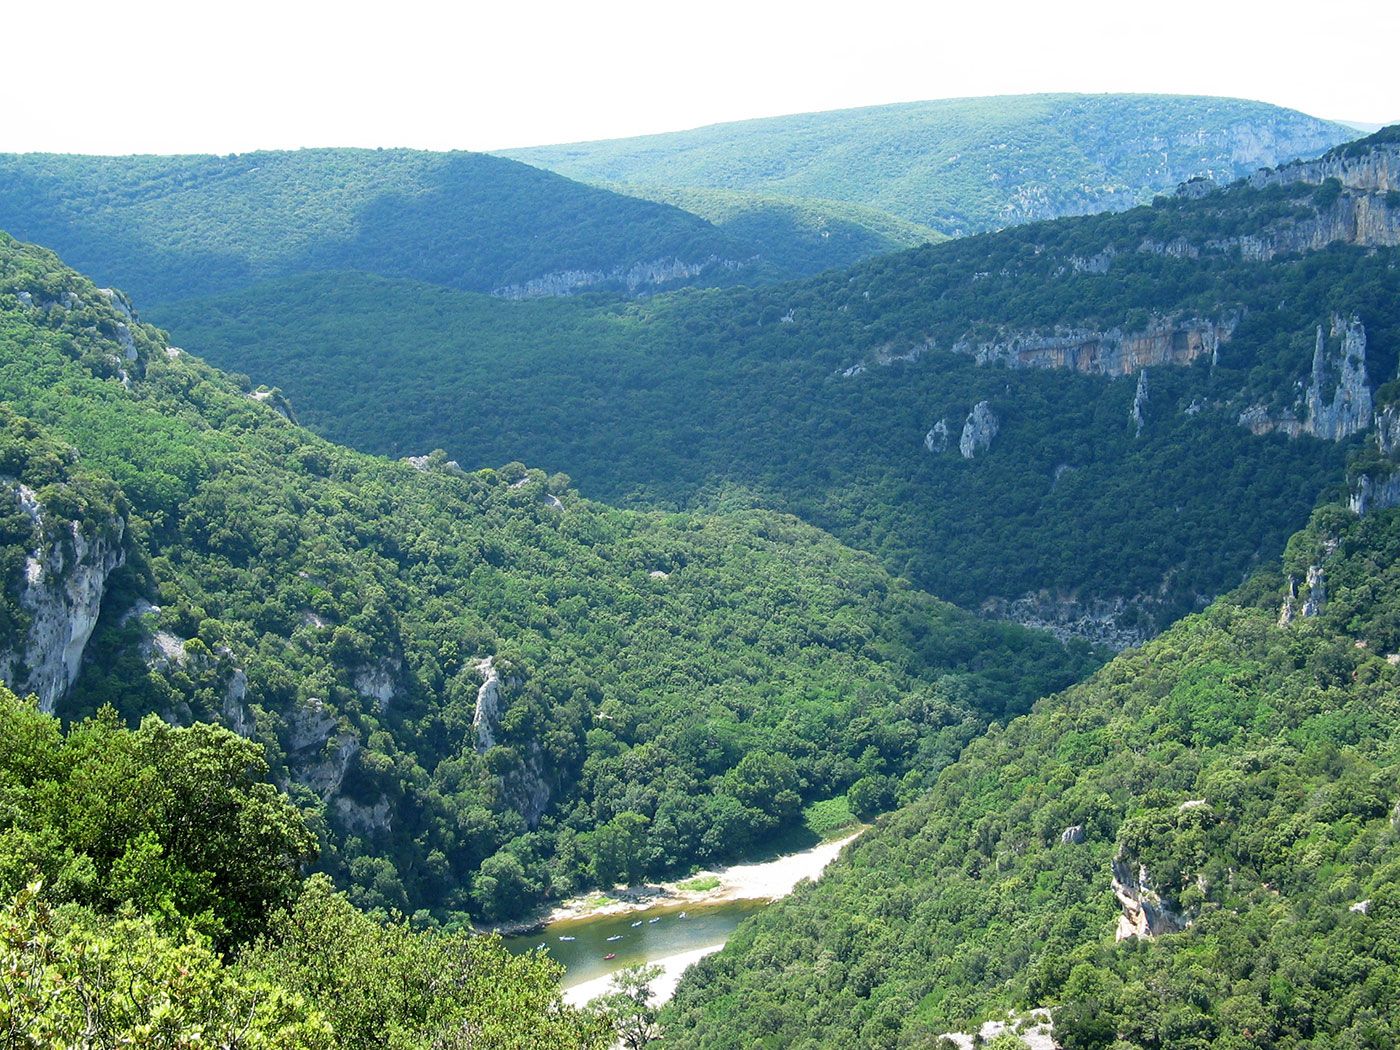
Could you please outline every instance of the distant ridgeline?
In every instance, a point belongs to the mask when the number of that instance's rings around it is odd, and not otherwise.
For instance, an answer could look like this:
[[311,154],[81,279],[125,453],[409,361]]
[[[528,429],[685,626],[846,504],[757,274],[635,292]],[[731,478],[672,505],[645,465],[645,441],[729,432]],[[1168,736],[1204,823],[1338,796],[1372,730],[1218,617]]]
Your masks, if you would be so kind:
[[624,188],[624,192],[677,204],[712,220],[723,229],[754,222],[769,199],[854,205],[954,236],[1032,221],[1132,207],[1198,174],[1225,182],[1300,157],[1313,156],[1358,134],[1352,128],[1258,102],[1197,96],[1042,94],[928,101],[758,119],[633,138],[508,150],[502,154],[573,178]]
[[[1345,128],[1289,111],[1238,100],[1112,95],[965,100],[783,118],[639,140],[639,156],[628,160],[628,142],[526,151],[531,165],[481,153],[317,148],[232,155],[97,157],[46,154],[0,155],[0,228],[24,240],[45,244],[100,282],[120,286],[147,310],[188,297],[241,289],[262,280],[320,271],[355,271],[516,298],[598,291],[636,295],[679,286],[752,284],[813,273],[971,230],[1137,203],[1195,174],[1229,178],[1326,148],[1351,136]],[[584,185],[567,177],[574,162],[585,180],[648,183],[642,190]]]
[[[614,510],[580,498],[566,477],[519,465],[468,473],[440,454],[395,463],[337,447],[294,424],[285,398],[217,372],[139,319],[125,295],[96,287],[45,250],[0,237],[0,678],[48,713],[75,720],[109,705],[131,724],[151,713],[178,726],[217,721],[246,739],[318,834],[321,863],[361,906],[492,920],[520,913],[545,897],[722,860],[799,823],[803,807],[855,786],[883,804],[912,795],[991,720],[1006,718],[1098,665],[1088,646],[981,619],[919,592],[820,531],[773,511],[666,514]],[[116,873],[135,882],[172,861],[158,840],[136,845]],[[48,871],[77,894],[90,874],[76,854]],[[0,865],[0,891],[14,892],[30,870],[20,854]],[[26,813],[18,803],[0,811],[0,838]],[[207,874],[173,875],[196,900]]]
[[0,230],[49,246],[100,281],[118,284],[144,305],[239,288],[265,278],[322,270],[354,270],[515,297],[604,289],[633,293],[699,280],[713,285],[774,275],[756,245],[724,234],[702,219],[675,208],[590,187],[516,162],[481,154],[401,150],[315,149],[227,155],[100,157],[42,154],[0,155]]
[[[1400,338],[1400,145],[1393,130],[1220,188],[1202,179],[1133,211],[1034,224],[904,252],[799,282],[757,289],[690,290],[640,301],[558,300],[518,303],[363,275],[305,276],[163,310],[160,319],[219,363],[286,389],[306,425],[361,448],[398,456],[439,448],[471,467],[522,457],[566,470],[588,495],[643,506],[777,506],[877,555],[888,569],[965,607],[1121,646],[1142,641],[1274,559],[1322,494],[1342,495],[1345,457],[1395,395]],[[1359,501],[1393,500],[1400,484],[1363,464],[1354,471]]]

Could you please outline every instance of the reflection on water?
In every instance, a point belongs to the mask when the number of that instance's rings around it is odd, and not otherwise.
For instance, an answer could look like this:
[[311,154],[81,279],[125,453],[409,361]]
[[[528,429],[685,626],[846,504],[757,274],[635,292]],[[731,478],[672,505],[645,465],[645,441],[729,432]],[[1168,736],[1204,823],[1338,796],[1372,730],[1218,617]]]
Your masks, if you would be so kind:
[[[545,946],[550,956],[567,968],[562,987],[568,988],[622,968],[634,966],[698,948],[724,942],[743,919],[764,907],[763,901],[740,901],[709,905],[659,906],[646,911],[560,922],[529,935],[505,938],[506,947],[517,954]],[[616,954],[613,960],[604,959],[607,954]],[[561,942],[561,936],[575,939]]]

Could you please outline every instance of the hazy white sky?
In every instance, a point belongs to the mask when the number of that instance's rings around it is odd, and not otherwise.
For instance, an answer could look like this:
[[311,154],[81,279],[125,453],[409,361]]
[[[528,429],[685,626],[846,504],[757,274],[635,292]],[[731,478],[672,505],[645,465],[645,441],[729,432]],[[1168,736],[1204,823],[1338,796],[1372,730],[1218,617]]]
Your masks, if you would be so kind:
[[963,0],[955,4],[852,0],[844,3],[708,0],[704,3],[513,0],[459,3],[268,0],[140,0],[52,3],[0,2],[0,64],[8,91],[0,119],[0,151],[131,152],[226,152],[325,145],[490,149],[668,130],[748,117],[931,98],[1044,91],[1138,91],[1224,95],[1260,99],[1325,117],[1374,122],[1400,121],[1400,81],[1394,59],[1400,21],[1398,0],[1357,0],[1344,6],[1232,0],[1006,2]]

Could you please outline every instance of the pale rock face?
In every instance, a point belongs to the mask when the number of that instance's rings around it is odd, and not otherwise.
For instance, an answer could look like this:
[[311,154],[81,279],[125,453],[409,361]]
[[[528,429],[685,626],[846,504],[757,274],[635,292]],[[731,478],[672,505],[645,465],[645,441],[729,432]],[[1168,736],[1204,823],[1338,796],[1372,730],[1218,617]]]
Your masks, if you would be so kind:
[[1280,611],[1277,625],[1281,628],[1289,626],[1294,620],[1298,593],[1297,578],[1290,575],[1287,582],[1287,593]]
[[255,721],[252,713],[246,703],[248,684],[247,676],[242,668],[235,668],[226,688],[221,709],[225,724],[234,732],[245,738],[251,737],[255,728]]
[[[1238,423],[1257,435],[1277,432],[1295,438],[1305,434],[1326,440],[1340,441],[1371,426],[1373,421],[1373,398],[1365,368],[1367,340],[1365,328],[1355,316],[1348,320],[1333,315],[1329,335],[1320,324],[1316,330],[1314,358],[1309,382],[1302,398],[1304,419],[1289,409],[1272,415],[1261,405],[1252,406],[1241,413]],[[1331,340],[1339,344],[1335,355],[1328,350]]]
[[1342,340],[1336,364],[1336,385],[1328,400],[1324,400],[1330,374],[1326,340],[1322,326],[1318,325],[1311,381],[1307,391],[1308,429],[1314,436],[1335,441],[1341,440],[1371,425],[1373,405],[1372,395],[1366,376],[1366,335],[1364,326],[1354,317],[1348,321],[1334,315],[1331,327],[1331,338]]
[[1236,325],[1234,318],[1218,321],[1196,318],[1173,320],[1157,319],[1142,332],[1127,332],[1117,327],[1104,330],[1065,327],[1046,333],[1035,331],[1010,333],[996,340],[973,344],[964,339],[953,345],[952,351],[973,355],[979,364],[1000,362],[1012,368],[1068,369],[1091,375],[1127,376],[1150,366],[1185,365],[1207,354],[1214,362],[1221,344],[1229,340]]
[[325,744],[337,724],[337,718],[327,710],[323,701],[318,698],[311,698],[290,713],[288,719],[288,749],[292,752],[305,751]]
[[343,779],[361,748],[360,740],[352,730],[337,731],[339,721],[319,698],[311,698],[290,712],[287,722],[288,761],[294,780],[308,787],[326,800],[339,792]]
[[1140,437],[1144,424],[1143,409],[1148,400],[1147,371],[1145,367],[1140,373],[1130,413],[1130,419],[1135,429],[1135,437]]
[[[1370,512],[1400,505],[1400,470],[1393,465],[1389,474],[1376,473],[1363,475],[1354,482],[1349,499],[1349,505],[1353,512],[1363,516]],[[1392,461],[1400,459],[1400,405],[1389,405],[1376,413],[1374,418],[1375,438],[1378,451]]]
[[251,400],[266,405],[288,422],[296,423],[296,418],[290,403],[286,397],[277,391],[262,389],[246,395]]
[[1024,1015],[1013,1010],[1005,1020],[990,1020],[982,1023],[976,1032],[957,1032],[945,1033],[939,1038],[949,1040],[961,1050],[974,1050],[978,1047],[988,1045],[1007,1032],[1013,1034],[1027,1050],[1060,1050],[1060,1045],[1055,1038],[1052,1014],[1048,1008],[1034,1008]]
[[1140,865],[1135,875],[1127,862],[1121,859],[1112,863],[1112,888],[1122,910],[1114,939],[1120,941],[1136,937],[1148,939],[1186,929],[1191,924],[1166,903],[1152,887],[1147,869]]
[[1365,475],[1358,479],[1349,499],[1350,508],[1359,515],[1363,516],[1372,511],[1400,506],[1400,473],[1396,473],[1384,478],[1373,478]]
[[344,797],[337,796],[331,800],[331,806],[341,825],[350,833],[368,836],[388,831],[392,822],[392,807],[388,798],[382,797],[373,805],[366,805]]
[[1389,405],[1375,414],[1376,438],[1378,450],[1382,455],[1394,457],[1400,450],[1400,406]]
[[1081,844],[1085,839],[1085,831],[1083,825],[1074,825],[1064,829],[1060,837],[1060,843],[1063,845],[1070,845]]
[[1149,618],[1144,625],[1126,626],[1126,620],[1140,621],[1139,611],[1151,610],[1152,600],[1144,595],[1133,601],[1122,599],[1100,599],[1089,601],[1042,592],[1033,592],[1014,599],[999,598],[984,602],[980,609],[984,615],[1047,631],[1062,641],[1081,639],[1109,647],[1117,651],[1143,644],[1156,633]]
[[1309,566],[1307,573],[1307,584],[1308,592],[1302,606],[1301,613],[1304,617],[1315,617],[1320,613],[1326,601],[1325,571],[1319,566]]
[[87,533],[76,521],[66,529],[50,530],[36,494],[25,485],[12,482],[11,495],[35,527],[40,543],[27,557],[19,601],[32,620],[24,638],[15,649],[0,653],[0,675],[18,694],[36,693],[42,710],[51,714],[77,677],[85,648],[96,625],[110,574],[125,563],[125,521],[118,517]]
[[499,728],[501,693],[501,678],[494,664],[494,656],[488,656],[478,662],[476,668],[484,679],[478,690],[473,719],[473,725],[477,739],[476,748],[477,752],[484,752],[496,745],[496,733]]
[[984,400],[976,404],[966,420],[959,442],[960,454],[966,459],[973,459],[979,450],[989,448],[999,429],[999,421],[990,408],[988,401]]
[[396,682],[403,663],[397,657],[359,670],[354,677],[354,687],[360,695],[375,702],[377,710],[381,713],[387,709],[397,693]]
[[594,285],[620,283],[632,294],[650,287],[698,276],[713,267],[724,270],[738,270],[747,264],[740,261],[711,256],[699,261],[685,261],[677,258],[657,259],[607,271],[578,269],[553,272],[518,283],[495,289],[491,294],[508,299],[521,299],[552,296],[566,296]]
[[948,447],[949,433],[946,419],[941,419],[925,434],[924,445],[927,451],[937,454],[945,452]]

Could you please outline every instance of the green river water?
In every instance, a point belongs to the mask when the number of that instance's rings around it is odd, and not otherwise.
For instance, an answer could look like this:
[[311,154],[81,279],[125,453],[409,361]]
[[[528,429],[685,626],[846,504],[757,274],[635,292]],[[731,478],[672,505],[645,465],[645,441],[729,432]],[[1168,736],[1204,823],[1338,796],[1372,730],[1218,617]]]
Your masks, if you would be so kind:
[[[765,906],[765,902],[749,900],[708,905],[662,905],[647,910],[617,915],[572,919],[550,925],[532,934],[505,938],[506,948],[519,954],[542,947],[567,970],[562,985],[567,988],[626,967],[635,966],[727,940],[739,923]],[[613,960],[603,958],[609,954],[616,954]],[[561,937],[575,938],[565,942]]]

